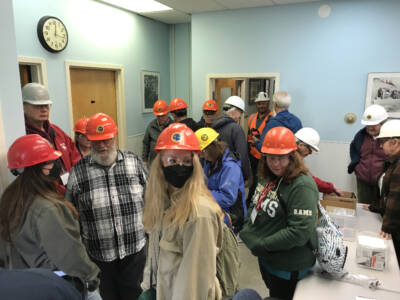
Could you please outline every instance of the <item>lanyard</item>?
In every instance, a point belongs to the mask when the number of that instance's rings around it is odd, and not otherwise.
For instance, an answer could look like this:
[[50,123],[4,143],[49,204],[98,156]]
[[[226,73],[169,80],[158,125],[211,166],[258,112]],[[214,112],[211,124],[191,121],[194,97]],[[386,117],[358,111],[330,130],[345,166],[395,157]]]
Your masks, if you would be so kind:
[[276,181],[272,181],[274,182],[268,182],[264,187],[261,193],[259,194],[257,202],[256,208],[257,212],[261,206],[262,203],[265,198],[275,185],[276,183]]

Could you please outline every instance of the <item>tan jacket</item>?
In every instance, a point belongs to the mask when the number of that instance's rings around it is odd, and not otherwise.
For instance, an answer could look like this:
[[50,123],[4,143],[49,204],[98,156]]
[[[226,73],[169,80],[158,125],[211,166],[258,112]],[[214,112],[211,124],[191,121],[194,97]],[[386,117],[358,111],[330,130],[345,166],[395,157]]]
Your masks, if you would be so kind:
[[182,230],[170,227],[163,227],[161,238],[159,242],[160,235],[159,231],[150,233],[149,245],[149,253],[144,274],[144,281],[141,286],[147,290],[150,286],[150,261],[152,265],[153,277],[152,285],[156,287],[157,293],[157,300],[218,300],[222,298],[221,292],[218,280],[216,276],[216,256],[221,246],[223,234],[223,222],[216,212],[208,205],[206,200],[201,200],[198,205],[198,217],[191,216],[188,221],[184,226]]

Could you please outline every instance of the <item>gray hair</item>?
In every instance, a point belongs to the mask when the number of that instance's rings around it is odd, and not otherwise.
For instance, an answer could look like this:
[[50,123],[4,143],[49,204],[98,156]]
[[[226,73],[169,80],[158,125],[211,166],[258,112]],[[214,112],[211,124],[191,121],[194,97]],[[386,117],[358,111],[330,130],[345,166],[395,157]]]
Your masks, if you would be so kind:
[[273,102],[280,108],[288,109],[291,103],[291,98],[290,94],[284,91],[280,91],[276,93],[275,93],[273,97]]

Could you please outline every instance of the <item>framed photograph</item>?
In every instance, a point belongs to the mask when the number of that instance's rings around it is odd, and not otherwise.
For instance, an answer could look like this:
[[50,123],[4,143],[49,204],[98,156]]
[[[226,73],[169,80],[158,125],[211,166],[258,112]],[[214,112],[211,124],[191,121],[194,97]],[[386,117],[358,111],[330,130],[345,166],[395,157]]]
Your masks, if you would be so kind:
[[151,71],[142,71],[141,74],[142,104],[143,112],[145,113],[153,111],[153,106],[155,102],[159,99],[160,93],[160,73]]
[[394,118],[400,118],[400,73],[369,73],[368,76],[366,98],[365,104],[365,108],[373,104],[378,104],[382,106],[388,111],[389,117]]

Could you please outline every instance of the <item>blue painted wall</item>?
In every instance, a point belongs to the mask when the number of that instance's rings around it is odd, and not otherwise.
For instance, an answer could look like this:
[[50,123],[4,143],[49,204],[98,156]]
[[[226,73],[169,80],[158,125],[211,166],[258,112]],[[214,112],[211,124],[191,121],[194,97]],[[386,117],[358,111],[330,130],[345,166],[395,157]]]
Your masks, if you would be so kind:
[[[54,98],[55,103],[52,107],[52,120],[69,133],[69,128],[67,96],[65,72],[65,61],[69,60],[124,65],[125,81],[126,119],[128,136],[144,132],[146,126],[154,116],[150,113],[142,114],[140,84],[140,70],[160,71],[160,81],[161,97],[170,97],[169,26],[153,20],[91,0],[38,0],[32,1],[14,0],[15,26],[18,55],[40,57],[46,59],[50,95]],[[38,40],[36,30],[37,23],[41,17],[46,15],[52,15],[61,19],[67,27],[69,34],[69,44],[63,52],[57,54],[53,54],[43,49]]]
[[188,24],[181,24],[171,25],[171,55],[170,59],[171,63],[171,98],[168,102],[174,98],[177,97],[184,99],[189,105],[189,114],[192,110],[191,87],[191,48],[190,50],[191,42],[191,26]]
[[[196,14],[192,15],[192,99],[206,99],[205,76],[209,73],[237,73],[280,72],[280,90],[286,90],[292,94],[292,105],[290,110],[301,118],[303,125],[317,128],[323,140],[340,141],[350,141],[359,128],[365,101],[367,76],[368,72],[400,72],[400,41],[398,33],[400,26],[400,0],[338,0],[303,4]],[[323,3],[332,6],[331,15],[325,19],[318,17],[318,9]],[[346,112],[354,112],[358,117],[357,123],[352,125],[344,123],[343,118]],[[198,119],[201,114],[201,101],[195,101],[193,111]]]

